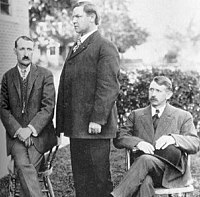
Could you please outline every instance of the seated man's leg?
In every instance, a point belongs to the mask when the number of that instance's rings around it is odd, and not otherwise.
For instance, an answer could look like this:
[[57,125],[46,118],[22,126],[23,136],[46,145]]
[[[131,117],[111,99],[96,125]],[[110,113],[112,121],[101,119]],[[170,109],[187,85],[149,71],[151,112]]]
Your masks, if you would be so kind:
[[147,175],[143,182],[143,184],[141,185],[137,194],[138,197],[140,197],[153,196],[155,194],[154,190],[154,186],[153,188],[154,184],[152,178],[150,175]]
[[37,172],[35,167],[39,164],[41,160],[43,155],[38,152],[33,145],[28,148],[26,148],[22,142],[18,141],[13,146],[11,151],[11,155],[13,156],[15,163],[16,168],[18,173],[21,187],[21,191],[20,196],[29,197],[42,197],[42,194],[41,189],[39,184]]
[[136,197],[141,195],[139,194],[143,194],[143,196],[148,197],[152,197],[154,194],[154,190],[152,190],[153,186],[153,182],[149,180],[148,175],[153,175],[153,180],[159,178],[159,181],[156,180],[156,185],[158,184],[157,182],[161,181],[162,183],[162,177],[165,167],[165,166],[164,162],[163,162],[157,158],[151,155],[147,155],[145,154],[136,159],[134,163],[132,165],[119,185],[115,188],[111,194],[115,197],[130,197],[134,196],[132,195],[137,193]]

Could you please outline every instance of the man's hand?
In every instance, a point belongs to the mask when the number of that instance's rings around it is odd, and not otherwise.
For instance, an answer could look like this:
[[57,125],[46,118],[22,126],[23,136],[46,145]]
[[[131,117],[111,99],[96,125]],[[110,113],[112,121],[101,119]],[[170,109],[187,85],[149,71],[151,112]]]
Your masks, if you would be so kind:
[[155,150],[152,144],[149,143],[144,141],[142,141],[138,143],[136,147],[140,150],[147,154],[154,154],[154,150]]
[[89,131],[88,129],[89,134],[97,134],[101,133],[101,125],[93,122],[90,122],[89,125]]
[[22,141],[25,142],[25,140],[31,136],[32,132],[30,128],[28,127],[24,128],[21,128],[18,132],[17,136],[21,142]]
[[172,144],[175,144],[176,143],[174,138],[172,136],[168,135],[164,135],[162,136],[156,141],[155,148],[158,149],[164,149],[168,146]]

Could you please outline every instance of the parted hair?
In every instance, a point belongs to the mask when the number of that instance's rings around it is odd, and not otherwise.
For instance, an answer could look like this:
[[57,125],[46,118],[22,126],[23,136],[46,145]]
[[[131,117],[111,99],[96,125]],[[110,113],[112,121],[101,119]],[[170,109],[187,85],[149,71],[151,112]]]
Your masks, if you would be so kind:
[[30,41],[34,43],[34,42],[30,37],[26,36],[19,36],[15,41],[15,48],[17,48],[17,44],[20,39],[27,40],[25,41]]
[[153,78],[153,81],[157,83],[158,85],[162,85],[166,86],[167,89],[171,91],[172,91],[172,83],[170,79],[168,77],[164,76],[157,76]]

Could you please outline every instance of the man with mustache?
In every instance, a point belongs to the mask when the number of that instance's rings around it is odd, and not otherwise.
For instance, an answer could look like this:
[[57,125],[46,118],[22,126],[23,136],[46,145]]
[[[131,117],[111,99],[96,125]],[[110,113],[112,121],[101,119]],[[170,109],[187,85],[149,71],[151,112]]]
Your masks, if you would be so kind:
[[116,101],[119,91],[118,72],[119,74],[119,55],[115,46],[108,40],[102,37],[98,31],[99,17],[96,6],[90,2],[83,1],[74,5],[73,9],[72,20],[75,30],[80,36],[76,44],[69,53],[64,65],[60,79],[57,104],[56,125],[56,130],[58,137],[63,131],[65,136],[70,137],[70,146],[72,167],[76,197],[108,197],[113,188],[111,180],[109,156],[110,154],[110,140],[116,137],[117,123],[117,114]]
[[14,49],[18,62],[16,66],[12,68],[4,74],[2,79],[0,108],[2,122],[6,130],[7,146],[7,154],[12,156],[14,160],[16,169],[19,177],[21,188],[20,197],[43,197],[37,175],[37,170],[39,169],[43,154],[55,145],[56,145],[57,141],[53,124],[53,118],[55,103],[55,91],[52,73],[46,69],[33,64],[32,60],[34,45],[33,40],[26,36],[21,36],[16,39]]
[[162,76],[156,76],[150,84],[149,91],[149,95],[150,105],[144,108],[135,110],[130,114],[124,126],[120,128],[114,143],[117,148],[125,148],[131,151],[134,151],[134,162],[119,185],[113,191],[110,196],[119,197],[151,197],[155,195],[154,187],[161,187],[161,186],[169,188],[174,187],[185,186],[191,183],[191,176],[189,167],[187,162],[188,154],[195,154],[199,149],[199,140],[197,136],[197,132],[193,123],[192,115],[188,112],[178,108],[176,108],[169,104],[168,101],[172,95],[172,84],[169,78]]

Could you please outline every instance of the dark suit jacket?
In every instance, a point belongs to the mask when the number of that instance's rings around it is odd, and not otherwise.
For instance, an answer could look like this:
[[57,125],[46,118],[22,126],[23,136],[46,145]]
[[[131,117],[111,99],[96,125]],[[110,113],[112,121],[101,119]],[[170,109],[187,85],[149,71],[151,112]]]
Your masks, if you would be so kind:
[[[35,65],[31,65],[28,82],[27,95],[27,103],[25,111],[25,126],[31,124],[36,130],[39,136],[35,137],[32,137],[34,144],[36,148],[40,153],[44,153],[56,144],[56,138],[55,131],[52,120],[53,118],[55,102],[55,91],[52,73],[46,69]],[[22,108],[19,72],[17,66],[16,66],[4,74],[2,81],[1,92],[1,119],[4,126],[6,130],[7,138],[7,152],[9,156],[10,150],[17,139],[13,137],[15,133],[22,125]]]
[[[57,135],[63,132],[65,136],[76,138],[85,138],[89,139],[98,138],[112,138],[116,136],[117,122],[117,111],[115,102],[117,98],[119,90],[118,76],[119,68],[119,56],[117,50],[111,42],[101,37],[98,31],[88,37],[81,45],[76,52],[70,51],[61,74],[58,95],[56,121],[56,129]],[[90,135],[88,131],[89,122],[94,122],[102,125],[102,131],[100,134]]]
[[135,110],[130,114],[124,127],[119,130],[117,138],[114,141],[115,146],[119,148],[123,148],[132,149],[141,141],[146,141],[154,145],[156,140],[163,135],[172,135],[175,139],[176,143],[181,150],[186,154],[182,156],[182,165],[187,165],[182,167],[187,169],[184,174],[172,167],[168,165],[166,167],[163,178],[163,186],[167,187],[171,187],[187,185],[191,180],[191,176],[189,166],[189,164],[185,158],[185,155],[190,154],[196,153],[199,149],[199,140],[197,136],[197,132],[195,128],[193,123],[193,119],[190,113],[180,109],[174,107],[169,104],[168,103],[159,121],[156,132],[154,136],[154,132],[151,115],[151,107],[149,106],[141,109]]

